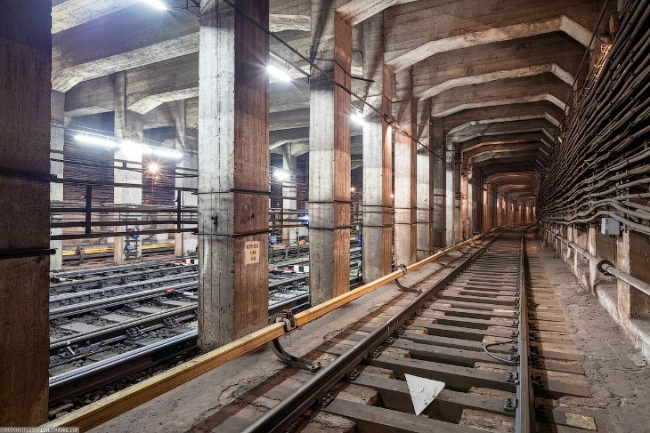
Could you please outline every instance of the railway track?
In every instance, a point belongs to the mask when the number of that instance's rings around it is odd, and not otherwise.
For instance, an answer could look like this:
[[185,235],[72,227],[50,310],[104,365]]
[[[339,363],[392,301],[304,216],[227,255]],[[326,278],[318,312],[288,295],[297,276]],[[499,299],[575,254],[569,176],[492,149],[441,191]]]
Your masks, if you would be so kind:
[[[51,407],[124,377],[181,355],[195,351],[198,337],[196,320],[198,297],[197,266],[165,261],[61,273],[57,274],[50,290],[50,403]],[[281,273],[269,275],[269,316],[283,310],[298,311],[309,306],[308,274]],[[351,274],[351,285],[356,284],[359,272],[355,269]],[[289,268],[304,263],[286,262],[282,267]],[[356,258],[360,262],[360,252]]]
[[[502,234],[469,259],[466,255],[435,272],[438,283],[421,282],[410,289],[421,289],[421,294],[409,291],[322,345],[303,361],[320,361],[324,367],[314,373],[292,365],[256,387],[257,391],[244,395],[198,427],[219,431],[272,432],[318,430],[344,420],[356,424],[356,431],[445,432],[511,431],[516,432],[583,432],[597,430],[592,418],[560,411],[553,403],[563,397],[589,398],[590,393],[581,365],[581,357],[574,348],[552,289],[536,271],[535,257],[527,259],[523,230]],[[424,394],[429,391],[438,393],[433,400]],[[245,419],[243,414],[257,414],[258,418]],[[241,410],[249,403],[254,410]]]

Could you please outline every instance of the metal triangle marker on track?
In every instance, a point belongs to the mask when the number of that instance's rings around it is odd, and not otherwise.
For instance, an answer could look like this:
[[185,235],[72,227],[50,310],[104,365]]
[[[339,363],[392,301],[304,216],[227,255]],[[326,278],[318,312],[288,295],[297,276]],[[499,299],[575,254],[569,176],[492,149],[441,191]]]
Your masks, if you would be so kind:
[[420,415],[433,401],[445,386],[444,382],[423,378],[405,373],[405,377],[416,415]]

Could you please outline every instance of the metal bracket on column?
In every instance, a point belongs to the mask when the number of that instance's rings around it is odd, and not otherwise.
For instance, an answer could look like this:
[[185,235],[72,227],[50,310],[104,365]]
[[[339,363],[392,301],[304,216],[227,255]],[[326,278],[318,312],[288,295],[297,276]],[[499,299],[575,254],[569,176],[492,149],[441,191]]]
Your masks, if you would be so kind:
[[[313,364],[308,361],[296,357],[286,352],[281,345],[278,337],[271,342],[271,348],[281,362],[290,367],[300,368],[312,372],[316,372],[321,368],[321,364],[318,362]],[[288,332],[296,328],[296,323],[295,318],[290,311],[284,311],[275,314],[269,318],[269,323],[284,323],[285,332]]]
[[[394,282],[398,287],[401,291],[405,292],[422,293],[421,289],[414,289],[410,287],[407,287],[401,284],[398,279],[395,279]],[[399,264],[397,268],[402,270],[404,277],[407,273],[407,269],[406,265],[402,264]]]

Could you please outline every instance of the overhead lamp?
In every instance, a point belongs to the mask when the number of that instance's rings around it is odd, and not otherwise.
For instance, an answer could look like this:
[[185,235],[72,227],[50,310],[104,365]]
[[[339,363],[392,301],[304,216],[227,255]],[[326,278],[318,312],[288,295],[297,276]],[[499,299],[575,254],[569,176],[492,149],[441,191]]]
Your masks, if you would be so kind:
[[143,2],[156,9],[166,11],[170,9],[167,6],[163,1],[159,0],[142,0]]
[[150,163],[148,167],[148,171],[152,174],[157,174],[160,168],[157,163]]
[[355,110],[355,111],[352,112],[351,116],[351,120],[355,123],[361,126],[365,125],[365,120],[363,116],[361,116],[359,112]]
[[75,140],[85,144],[89,144],[104,147],[113,149],[117,147],[118,143],[114,140],[107,137],[85,134],[76,134],[74,136]]
[[290,176],[290,173],[285,170],[279,169],[278,169],[274,171],[274,176],[276,180],[283,181],[288,180]]
[[287,69],[278,66],[273,63],[269,63],[267,66],[267,71],[271,77],[280,81],[287,82],[292,81],[292,78]]

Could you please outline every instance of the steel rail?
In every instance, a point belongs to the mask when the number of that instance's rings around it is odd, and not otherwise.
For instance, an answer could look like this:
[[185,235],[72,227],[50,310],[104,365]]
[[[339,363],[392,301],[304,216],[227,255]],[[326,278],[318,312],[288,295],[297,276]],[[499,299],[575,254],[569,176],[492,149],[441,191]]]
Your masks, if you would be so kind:
[[524,230],[521,237],[517,280],[519,296],[518,347],[519,363],[517,369],[519,383],[516,392],[517,399],[515,413],[515,433],[530,433],[535,431],[535,422],[533,405],[534,401],[532,383],[529,370],[530,356],[528,321],[528,297],[525,252],[525,235],[526,231]]
[[440,281],[421,294],[403,310],[392,317],[380,327],[368,335],[356,345],[346,352],[325,368],[316,373],[313,377],[280,403],[267,412],[259,419],[242,432],[247,433],[281,433],[305,412],[325,396],[327,392],[350,372],[365,358],[386,340],[433,297],[468,267],[477,258],[484,252],[493,239],[489,243],[483,246],[462,264],[454,269]]
[[[42,427],[59,427],[70,426],[79,427],[81,431],[87,431],[108,421],[146,402],[230,361],[250,352],[278,338],[286,333],[283,323],[274,323],[212,351],[199,356],[185,363],[80,409],[42,425]],[[350,291],[324,303],[295,315],[296,325],[301,326],[334,310],[403,276],[404,272],[400,269],[379,279]],[[421,261],[407,267],[407,273],[433,262],[449,253],[474,242],[501,229],[500,227],[474,237],[464,242],[437,253]]]

